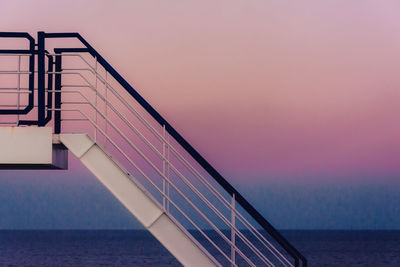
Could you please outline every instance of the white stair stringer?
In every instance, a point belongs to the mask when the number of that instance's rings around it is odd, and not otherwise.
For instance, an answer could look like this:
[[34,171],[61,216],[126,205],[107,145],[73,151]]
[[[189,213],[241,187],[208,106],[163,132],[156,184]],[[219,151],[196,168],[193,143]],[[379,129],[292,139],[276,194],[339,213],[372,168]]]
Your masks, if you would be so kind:
[[114,160],[104,151],[86,134],[60,134],[60,140],[62,144],[70,150],[133,215],[149,230],[152,234],[179,262],[185,266],[219,266],[215,259],[196,241],[190,237],[186,230],[182,227],[175,220],[171,219],[157,203],[133,181],[131,176]]

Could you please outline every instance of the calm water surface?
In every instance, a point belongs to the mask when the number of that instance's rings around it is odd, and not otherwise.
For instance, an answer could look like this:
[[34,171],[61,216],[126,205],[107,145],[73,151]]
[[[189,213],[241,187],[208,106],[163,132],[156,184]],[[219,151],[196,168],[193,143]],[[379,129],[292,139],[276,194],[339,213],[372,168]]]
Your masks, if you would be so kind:
[[[0,231],[0,266],[180,266],[173,256],[164,248],[146,231]],[[311,266],[400,266],[400,231],[283,231],[282,233],[307,257]]]

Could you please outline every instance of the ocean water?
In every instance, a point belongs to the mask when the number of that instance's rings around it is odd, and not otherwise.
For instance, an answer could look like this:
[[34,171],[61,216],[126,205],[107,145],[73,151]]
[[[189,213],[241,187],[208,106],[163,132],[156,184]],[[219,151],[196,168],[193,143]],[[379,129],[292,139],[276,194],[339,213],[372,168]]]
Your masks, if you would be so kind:
[[[164,248],[146,231],[10,231],[2,230],[0,234],[0,266],[181,266],[170,253]],[[400,266],[400,231],[281,231],[308,259],[310,266]]]

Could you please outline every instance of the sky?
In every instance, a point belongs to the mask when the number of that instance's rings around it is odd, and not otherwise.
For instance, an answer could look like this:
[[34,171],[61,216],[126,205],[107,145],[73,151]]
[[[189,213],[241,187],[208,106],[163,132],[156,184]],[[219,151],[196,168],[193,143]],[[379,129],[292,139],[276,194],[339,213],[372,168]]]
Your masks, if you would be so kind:
[[[0,31],[26,31],[35,36],[37,31],[56,32],[79,32],[218,170],[278,229],[400,229],[400,125],[399,120],[400,104],[400,25],[398,1],[226,1],[99,1],[0,0]],[[138,227],[137,223],[128,213],[77,160],[70,157],[70,171],[0,171],[0,229],[126,229]]]

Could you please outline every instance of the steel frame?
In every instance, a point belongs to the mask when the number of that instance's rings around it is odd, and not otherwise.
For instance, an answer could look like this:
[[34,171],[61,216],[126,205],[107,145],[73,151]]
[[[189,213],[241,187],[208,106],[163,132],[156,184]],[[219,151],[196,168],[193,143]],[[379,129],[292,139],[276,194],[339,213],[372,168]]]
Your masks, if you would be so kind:
[[[61,83],[62,79],[62,53],[88,53],[131,95],[164,129],[170,135],[195,159],[197,163],[207,171],[213,178],[236,202],[240,204],[245,211],[294,259],[295,266],[307,266],[307,259],[274,228],[227,180],[191,145],[137,92],[79,33],[52,33],[38,32],[37,44],[34,43],[34,39],[27,33],[11,32],[0,32],[0,38],[25,38],[29,40],[29,50],[0,50],[0,54],[30,54],[29,67],[30,74],[29,79],[29,88],[30,92],[28,105],[24,110],[13,109],[0,110],[0,114],[27,114],[34,108],[34,86],[35,56],[37,56],[38,76],[38,117],[37,121],[20,121],[19,124],[44,126],[52,119],[52,111],[54,111],[54,133],[58,134],[61,133],[61,101],[62,87]],[[46,38],[74,38],[79,40],[85,48],[55,48],[55,61],[53,61],[53,56],[49,56],[45,48]],[[47,104],[46,100],[45,74],[48,75]],[[45,58],[47,54],[48,60],[47,73],[45,69]],[[54,108],[52,108],[52,94],[54,94]],[[54,91],[53,88],[53,74],[55,75],[54,82]]]

